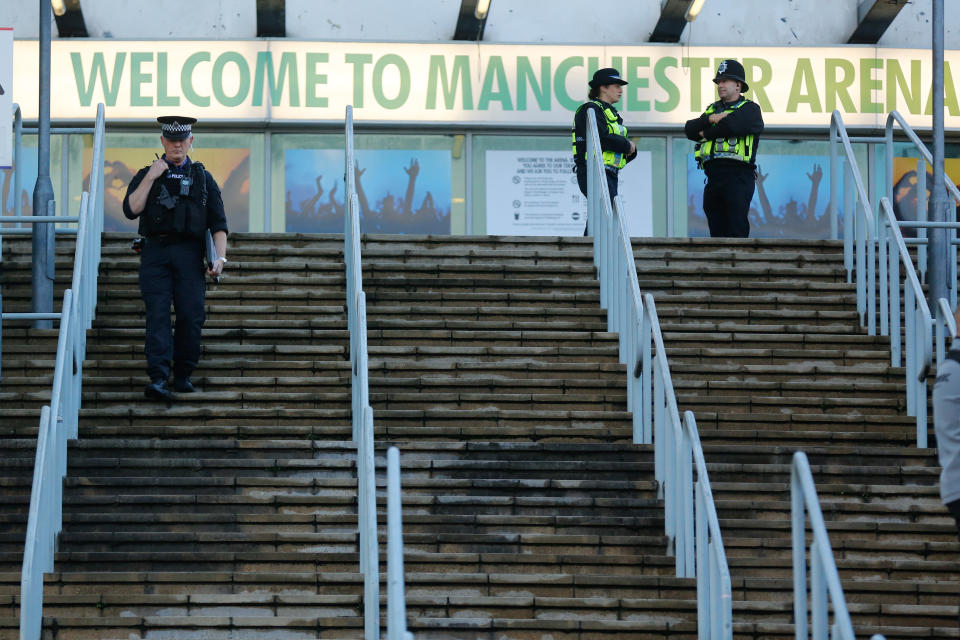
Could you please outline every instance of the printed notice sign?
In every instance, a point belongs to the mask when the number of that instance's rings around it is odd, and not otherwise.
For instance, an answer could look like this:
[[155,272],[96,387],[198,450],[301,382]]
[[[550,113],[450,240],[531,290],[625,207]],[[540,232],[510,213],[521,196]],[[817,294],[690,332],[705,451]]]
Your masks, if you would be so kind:
[[[570,151],[520,151],[486,151],[486,233],[491,235],[582,236],[585,228],[586,200],[579,191]],[[651,176],[652,158],[650,152],[640,152],[621,174],[620,189],[627,215],[629,232],[633,236],[652,236]]]
[[13,126],[12,107],[13,103],[12,96],[13,62],[13,28],[0,28],[0,112],[5,122],[0,133],[0,168],[10,168],[12,164],[12,148]]

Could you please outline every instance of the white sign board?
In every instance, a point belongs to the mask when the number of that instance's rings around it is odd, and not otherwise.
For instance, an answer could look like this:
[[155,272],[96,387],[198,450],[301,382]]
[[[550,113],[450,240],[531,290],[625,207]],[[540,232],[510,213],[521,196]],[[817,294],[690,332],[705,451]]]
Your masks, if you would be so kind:
[[[751,98],[761,107],[766,125],[826,129],[836,108],[849,126],[883,127],[888,111],[898,109],[914,127],[930,127],[932,65],[929,49],[895,49],[857,45],[818,47],[685,47],[671,44],[597,45],[289,41],[264,39],[233,41],[213,40],[153,41],[65,38],[51,43],[51,74],[57,95],[50,108],[52,120],[91,120],[99,102],[105,103],[108,120],[153,122],[158,113],[181,113],[207,121],[278,122],[343,122],[345,105],[353,104],[355,122],[449,123],[483,125],[570,127],[575,109],[587,99],[588,80],[599,67],[616,67],[628,82],[617,108],[632,131],[637,126],[681,127],[684,121],[700,114],[717,96],[711,80],[718,63],[735,52],[745,67]],[[37,118],[39,49],[34,39],[15,42],[17,99],[27,121]],[[945,51],[945,126],[952,130],[960,129],[960,51]]]
[[0,168],[10,168],[12,164],[12,143],[13,131],[12,127],[13,119],[12,115],[13,93],[12,89],[13,73],[13,28],[0,28],[0,110],[4,123],[0,129]]
[[[486,151],[486,233],[490,235],[565,236],[582,236],[585,228],[586,200],[581,193],[574,173],[571,153],[566,151],[510,151]],[[624,202],[631,236],[652,236],[652,153],[639,151],[637,158],[621,172],[619,190]]]

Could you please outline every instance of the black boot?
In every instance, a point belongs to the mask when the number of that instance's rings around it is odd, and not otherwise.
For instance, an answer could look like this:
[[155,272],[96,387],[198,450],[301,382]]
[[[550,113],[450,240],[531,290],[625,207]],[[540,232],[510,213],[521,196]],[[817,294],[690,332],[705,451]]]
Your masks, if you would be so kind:
[[167,381],[162,379],[156,379],[147,384],[144,391],[145,397],[152,399],[165,401],[169,402],[172,398],[172,395],[168,387]]

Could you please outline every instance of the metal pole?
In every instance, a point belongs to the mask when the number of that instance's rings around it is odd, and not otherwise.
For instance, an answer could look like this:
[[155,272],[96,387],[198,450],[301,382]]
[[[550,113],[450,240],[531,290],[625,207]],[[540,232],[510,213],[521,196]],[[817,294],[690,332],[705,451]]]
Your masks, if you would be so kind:
[[[933,0],[932,8],[933,106],[933,183],[931,187],[931,210],[928,219],[935,222],[944,222],[954,217],[947,215],[948,203],[944,180],[944,0]],[[929,237],[930,246],[929,265],[929,308],[936,309],[938,299],[948,297],[948,289],[953,287],[956,283],[947,283],[947,233],[945,229],[931,229]]]
[[[47,215],[54,197],[50,174],[50,83],[51,61],[51,32],[52,10],[49,0],[39,0],[39,32],[40,36],[39,67],[39,115],[38,148],[38,172],[33,195],[33,215]],[[52,260],[55,231],[53,223],[35,223],[33,227],[32,244],[32,308],[35,313],[50,313],[53,309],[53,287],[55,265]],[[52,328],[52,320],[35,320],[33,327],[44,329]]]

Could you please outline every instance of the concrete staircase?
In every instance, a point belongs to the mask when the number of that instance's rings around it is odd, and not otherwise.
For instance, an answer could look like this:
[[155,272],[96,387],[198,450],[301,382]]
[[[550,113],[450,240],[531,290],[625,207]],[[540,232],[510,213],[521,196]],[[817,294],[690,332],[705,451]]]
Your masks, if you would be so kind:
[[[369,315],[370,377],[379,459],[391,443],[402,451],[408,611],[411,632],[422,638],[695,638],[695,583],[673,577],[653,475],[653,448],[632,445],[616,336],[607,332],[589,246],[583,239],[406,237],[367,236],[363,248]],[[362,636],[362,577],[358,574],[355,464],[349,424],[350,386],[341,237],[238,234],[231,239],[230,268],[223,284],[209,289],[204,359],[194,378],[201,391],[168,407],[143,400],[142,309],[129,237],[107,234],[98,317],[90,336],[79,441],[71,444],[60,552],[47,584],[45,634],[52,638],[317,638]],[[887,343],[858,329],[853,288],[845,284],[840,246],[832,243],[644,239],[634,243],[641,288],[656,297],[680,408],[695,410],[714,487],[735,592],[734,629],[737,638],[792,638],[789,497],[789,458],[797,447],[808,452],[858,634],[884,632],[888,638],[956,637],[957,541],[952,521],[938,502],[935,452],[913,447],[913,421],[904,415],[903,371],[889,368]],[[0,640],[16,636],[20,566],[39,405],[47,401],[56,333],[4,326],[0,438],[3,457]],[[29,244],[5,241],[1,280],[5,308],[26,302]],[[69,246],[57,256],[64,282],[71,266]]]

